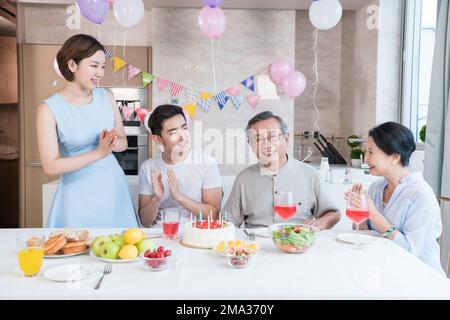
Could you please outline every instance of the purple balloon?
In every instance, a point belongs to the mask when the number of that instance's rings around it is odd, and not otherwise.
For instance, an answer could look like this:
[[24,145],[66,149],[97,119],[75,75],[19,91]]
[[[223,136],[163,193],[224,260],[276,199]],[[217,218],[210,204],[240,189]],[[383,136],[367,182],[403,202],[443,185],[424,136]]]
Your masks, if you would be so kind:
[[108,0],[76,0],[76,3],[82,15],[87,19],[92,22],[97,24],[101,24],[106,18],[108,11],[109,4]]
[[300,95],[304,90],[306,86],[306,81],[305,77],[301,72],[297,71],[292,71],[292,72],[284,77],[282,83],[282,87],[284,91],[285,94],[290,98],[294,98]]
[[204,5],[207,6],[212,7],[216,7],[223,3],[223,0],[203,0]]
[[198,24],[202,32],[212,39],[217,39],[221,36],[224,31],[226,25],[226,21],[224,13],[220,7],[216,7],[212,8],[213,7],[204,6],[201,10],[198,16]]

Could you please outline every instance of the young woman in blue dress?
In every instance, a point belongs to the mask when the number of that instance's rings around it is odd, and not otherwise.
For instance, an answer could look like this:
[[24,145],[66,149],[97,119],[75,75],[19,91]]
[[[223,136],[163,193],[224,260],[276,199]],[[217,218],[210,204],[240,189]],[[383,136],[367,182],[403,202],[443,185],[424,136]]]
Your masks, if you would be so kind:
[[57,54],[57,62],[61,73],[67,82],[63,89],[47,99],[38,107],[37,118],[37,136],[41,161],[44,172],[48,175],[62,175],[54,197],[46,227],[52,228],[61,227],[100,227],[105,228],[138,226],[138,222],[125,175],[112,152],[121,152],[127,148],[127,142],[117,105],[111,93],[102,88],[98,88],[99,82],[104,76],[105,60],[105,48],[94,38],[88,35],[80,34],[68,39]]

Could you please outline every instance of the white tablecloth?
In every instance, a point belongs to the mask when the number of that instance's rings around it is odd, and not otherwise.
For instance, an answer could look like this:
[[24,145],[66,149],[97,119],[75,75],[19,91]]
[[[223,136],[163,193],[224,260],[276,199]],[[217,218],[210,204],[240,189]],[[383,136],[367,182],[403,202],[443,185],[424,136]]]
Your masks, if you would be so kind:
[[[96,275],[78,282],[68,283],[52,282],[42,275],[48,268],[62,264],[77,263],[89,265],[99,271],[103,270],[105,263],[86,255],[60,259],[45,259],[40,274],[32,278],[26,278],[21,274],[16,257],[15,240],[18,236],[39,234],[47,235],[53,230],[47,229],[0,229],[0,252],[2,257],[0,265],[0,299],[201,299],[450,299],[450,281],[446,278],[389,240],[381,238],[362,251],[354,250],[352,245],[338,241],[335,236],[343,231],[334,230],[321,232],[315,244],[305,254],[286,254],[279,251],[268,238],[257,238],[261,248],[251,265],[243,269],[232,269],[228,267],[226,259],[210,250],[192,249],[182,246],[178,240],[154,239],[156,243],[169,247],[174,250],[174,259],[167,269],[159,272],[145,271],[141,262],[125,264],[114,264],[111,274],[106,276],[100,289],[93,289],[100,276]],[[122,230],[91,229],[91,235],[111,234]],[[237,236],[243,237],[239,229]],[[145,230],[150,233],[158,230]]]

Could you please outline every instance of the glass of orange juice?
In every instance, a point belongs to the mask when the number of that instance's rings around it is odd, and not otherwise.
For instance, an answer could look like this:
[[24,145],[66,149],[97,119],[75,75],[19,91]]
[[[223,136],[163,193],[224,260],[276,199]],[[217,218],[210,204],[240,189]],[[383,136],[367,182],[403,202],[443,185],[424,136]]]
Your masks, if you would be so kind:
[[36,276],[39,272],[42,265],[44,254],[44,246],[45,240],[43,236],[32,236],[34,237],[17,238],[17,250],[18,260],[20,268],[26,277],[31,277]]

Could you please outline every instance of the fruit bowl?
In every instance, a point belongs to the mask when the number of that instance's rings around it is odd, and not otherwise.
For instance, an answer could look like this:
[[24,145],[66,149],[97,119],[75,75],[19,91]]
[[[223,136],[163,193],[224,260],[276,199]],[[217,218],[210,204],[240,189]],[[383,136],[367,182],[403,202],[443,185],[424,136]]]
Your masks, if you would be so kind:
[[155,250],[148,250],[140,256],[144,266],[144,270],[157,271],[164,270],[170,262],[173,256],[173,251],[160,246]]
[[234,268],[244,268],[248,266],[251,262],[256,253],[256,251],[249,249],[229,249],[226,254],[228,265],[229,267]]
[[231,249],[249,249],[253,251],[255,253],[259,250],[259,246],[257,242],[255,241],[251,241],[243,240],[237,239],[239,240],[234,240],[222,241],[215,245],[214,248],[214,252],[216,252],[225,256],[227,255],[227,251]]
[[269,225],[269,229],[272,240],[278,249],[284,252],[289,253],[303,253],[313,244],[316,239],[318,235],[319,230],[315,227],[307,225],[295,223],[278,223],[270,226]]

